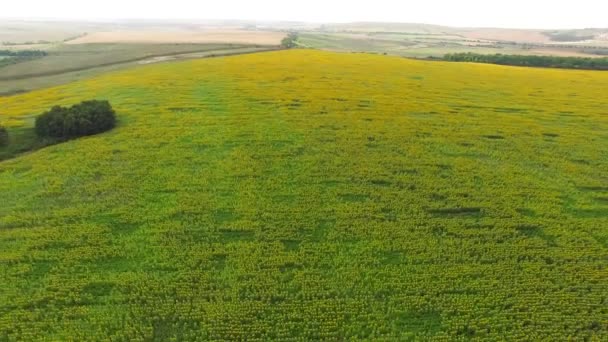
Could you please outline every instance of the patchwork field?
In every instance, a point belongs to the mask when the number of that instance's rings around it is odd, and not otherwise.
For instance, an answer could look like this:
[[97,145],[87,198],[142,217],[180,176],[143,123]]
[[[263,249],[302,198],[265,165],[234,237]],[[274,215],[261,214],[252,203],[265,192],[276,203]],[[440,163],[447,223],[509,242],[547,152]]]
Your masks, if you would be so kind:
[[484,54],[536,55],[588,57],[601,57],[608,54],[605,35],[608,29],[556,30],[535,30],[488,28],[462,28],[432,25],[399,23],[347,23],[343,24],[328,24],[315,29],[300,29],[300,46],[343,52],[371,52],[419,58],[442,57],[446,54],[468,52]]
[[94,43],[90,44],[60,45],[47,50],[48,56],[41,58],[5,66],[0,68],[0,95],[18,93],[46,87],[54,86],[82,79],[114,70],[127,68],[142,63],[151,63],[174,59],[188,59],[201,57],[247,53],[277,49],[277,46],[223,43],[215,44],[180,44],[176,43],[166,44],[120,43]]
[[608,50],[603,42],[583,43],[573,43],[569,45],[548,43],[508,42],[476,38],[453,34],[444,34],[434,33],[428,34],[401,32],[362,32],[354,33],[334,32],[330,33],[310,32],[305,32],[299,35],[299,46],[338,52],[357,52],[378,53],[417,58],[442,57],[446,54],[469,52],[481,54],[539,55],[548,56],[562,56],[599,58],[608,55]]
[[287,340],[408,340],[484,339],[489,340],[608,340],[608,160],[608,73],[507,67],[461,63],[428,62],[365,54],[340,54],[304,49],[141,66],[61,86],[0,99],[0,120],[11,132],[31,130],[33,117],[56,104],[68,105],[92,98],[109,100],[117,111],[120,125],[111,132],[56,145],[0,162],[0,340]]
[[132,20],[109,22],[75,22],[20,20],[0,19],[0,50],[24,53],[28,50],[40,50],[49,55],[39,58],[16,62],[0,61],[0,97],[63,84],[130,67],[141,63],[145,64],[205,57],[230,55],[275,50],[279,48],[281,41],[287,34],[285,29],[263,30],[244,22],[217,21],[189,22],[146,21]]

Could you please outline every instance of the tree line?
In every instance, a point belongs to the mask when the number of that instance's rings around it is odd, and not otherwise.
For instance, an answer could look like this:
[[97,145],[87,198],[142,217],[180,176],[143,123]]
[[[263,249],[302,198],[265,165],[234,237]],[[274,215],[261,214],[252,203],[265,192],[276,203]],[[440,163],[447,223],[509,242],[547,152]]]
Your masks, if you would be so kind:
[[608,58],[565,57],[553,56],[512,55],[500,54],[487,55],[472,53],[453,53],[444,55],[443,60],[458,62],[467,62],[486,63],[504,65],[555,68],[580,69],[595,70],[608,70]]
[[40,50],[20,50],[16,51],[10,50],[0,50],[0,67],[1,67],[21,62],[43,57],[48,55],[48,53],[44,51]]

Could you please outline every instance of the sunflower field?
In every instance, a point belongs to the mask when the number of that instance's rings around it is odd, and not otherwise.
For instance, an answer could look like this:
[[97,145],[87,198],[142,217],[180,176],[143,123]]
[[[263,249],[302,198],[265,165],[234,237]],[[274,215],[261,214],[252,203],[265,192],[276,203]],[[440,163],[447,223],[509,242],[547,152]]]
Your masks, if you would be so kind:
[[52,88],[0,98],[0,125],[10,128],[32,128],[34,117],[56,105],[69,106],[88,99],[108,100],[117,113],[117,127],[109,132],[58,144],[0,162],[0,341],[37,340],[59,341],[358,340],[608,340],[608,72],[537,69],[463,63],[429,62],[366,54],[341,54],[299,49],[143,66]]

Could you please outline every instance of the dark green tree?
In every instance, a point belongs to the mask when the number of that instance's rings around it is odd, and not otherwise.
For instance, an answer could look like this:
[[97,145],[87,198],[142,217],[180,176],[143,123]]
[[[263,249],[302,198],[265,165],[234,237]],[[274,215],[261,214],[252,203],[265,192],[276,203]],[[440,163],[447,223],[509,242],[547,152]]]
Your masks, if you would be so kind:
[[114,111],[108,101],[90,100],[92,101],[86,101],[68,108],[66,107],[56,106],[36,118],[36,132],[39,136],[44,137],[63,138],[67,139],[82,136],[97,134],[112,129],[116,124],[116,116]]
[[285,48],[293,48],[297,46],[298,34],[295,32],[291,32],[293,33],[289,33],[287,37],[283,38],[282,43],[281,41],[281,46]]
[[9,143],[9,135],[7,129],[2,126],[0,126],[0,147],[4,147],[8,145]]

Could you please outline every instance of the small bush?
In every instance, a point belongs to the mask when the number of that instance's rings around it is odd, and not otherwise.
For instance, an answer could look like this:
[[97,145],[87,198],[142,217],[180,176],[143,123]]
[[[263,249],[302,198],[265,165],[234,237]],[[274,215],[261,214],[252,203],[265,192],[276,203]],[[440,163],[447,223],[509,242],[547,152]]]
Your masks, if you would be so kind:
[[2,126],[0,126],[0,147],[4,147],[8,145],[9,143],[9,138],[8,131]]
[[96,134],[107,131],[115,127],[116,121],[115,113],[108,101],[103,101],[91,100],[69,107],[56,106],[36,118],[35,130],[40,137],[71,138]]

